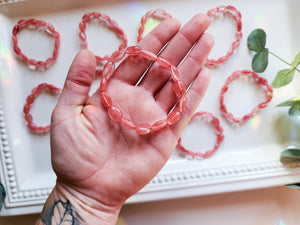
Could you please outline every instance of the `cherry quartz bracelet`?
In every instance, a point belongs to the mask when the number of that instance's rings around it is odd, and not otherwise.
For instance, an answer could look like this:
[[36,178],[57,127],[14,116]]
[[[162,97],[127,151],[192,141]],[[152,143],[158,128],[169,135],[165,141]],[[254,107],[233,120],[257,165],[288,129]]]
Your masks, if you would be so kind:
[[[83,43],[83,48],[87,49],[88,48],[87,37],[85,32],[86,30],[86,24],[90,22],[90,21],[94,19],[98,19],[100,21],[104,22],[107,27],[115,32],[116,36],[122,40],[122,42],[118,48],[119,49],[111,54],[113,55],[106,55],[103,57],[96,55],[95,56],[97,63],[102,63],[105,61],[112,61],[116,62],[120,61],[123,57],[122,52],[127,46],[127,37],[123,30],[120,28],[118,24],[107,15],[102,13],[96,12],[88,12],[82,16],[82,20],[79,24],[79,30],[80,28],[79,37]],[[102,70],[96,70],[96,74],[98,75],[102,74]]]
[[[272,99],[273,95],[273,91],[272,87],[268,84],[267,80],[259,76],[256,72],[248,70],[244,70],[240,71],[235,71],[232,75],[228,77],[226,82],[224,86],[223,86],[221,90],[220,101],[220,109],[222,114],[228,122],[236,123],[240,124],[244,122],[254,116],[259,110],[268,106],[268,104]],[[266,100],[258,105],[257,107],[253,108],[250,112],[243,116],[244,117],[238,118],[234,117],[232,113],[228,111],[226,106],[224,103],[224,96],[227,91],[228,91],[230,83],[234,80],[240,77],[242,75],[252,77],[254,81],[258,84],[264,89],[266,97]]]
[[131,46],[126,49],[125,53],[129,56],[134,56],[139,55],[149,60],[156,61],[161,67],[166,68],[170,70],[171,77],[174,83],[173,86],[173,90],[176,95],[179,99],[178,106],[168,115],[166,119],[159,120],[153,124],[146,123],[136,124],[132,121],[123,117],[123,113],[118,107],[114,106],[111,98],[106,91],[108,81],[112,76],[115,70],[115,64],[112,62],[107,62],[104,67],[103,71],[103,75],[100,83],[101,101],[102,105],[107,108],[109,117],[114,121],[120,122],[123,126],[129,129],[135,130],[137,134],[141,135],[145,135],[151,132],[160,130],[168,125],[172,125],[176,123],[180,118],[183,111],[185,110],[186,106],[187,99],[185,95],[186,91],[186,88],[183,82],[179,79],[179,75],[178,71],[176,67],[172,65],[165,59],[150,52],[143,50],[138,46]]
[[[13,48],[16,54],[25,62],[30,66],[34,67],[35,69],[38,68],[45,69],[52,65],[57,58],[58,54],[58,50],[60,45],[60,35],[55,29],[53,25],[42,20],[30,19],[24,20],[24,19],[18,21],[17,25],[15,25],[12,31],[12,36]],[[35,28],[39,27],[43,27],[46,33],[50,34],[55,40],[54,45],[54,49],[51,57],[44,61],[32,59],[28,57],[23,53],[18,45],[18,39],[17,35],[26,27]]]
[[182,144],[181,138],[179,138],[177,147],[183,152],[196,158],[200,158],[201,159],[210,157],[219,147],[222,142],[223,142],[224,138],[223,129],[218,118],[213,115],[212,113],[206,112],[196,112],[192,117],[190,122],[192,121],[197,117],[203,117],[207,119],[205,121],[212,125],[215,129],[216,135],[216,142],[213,148],[204,152],[204,153],[186,149]]
[[207,59],[206,64],[206,65],[210,67],[215,67],[219,64],[221,64],[225,62],[234,52],[238,47],[240,44],[240,43],[242,36],[242,29],[241,14],[235,7],[228,5],[230,6],[219,6],[216,8],[211,9],[207,12],[207,16],[212,17],[219,13],[223,13],[231,15],[234,19],[235,19],[236,23],[237,30],[235,34],[235,39],[233,43],[232,43],[229,51],[223,56],[217,59]]
[[61,89],[56,87],[53,85],[45,83],[41,83],[43,84],[40,84],[36,87],[32,89],[31,94],[27,97],[26,102],[23,109],[25,121],[27,122],[27,125],[30,130],[35,133],[40,133],[40,134],[48,132],[50,129],[50,125],[44,126],[37,126],[33,121],[33,117],[30,112],[31,107],[35,100],[44,90],[48,90],[57,94],[61,94]]
[[137,42],[141,41],[143,37],[142,37],[145,27],[145,25],[149,18],[155,18],[161,20],[163,20],[168,19],[173,17],[168,13],[166,12],[162,9],[157,9],[148,12],[144,15],[142,17],[140,22],[141,24],[138,30],[138,33]]

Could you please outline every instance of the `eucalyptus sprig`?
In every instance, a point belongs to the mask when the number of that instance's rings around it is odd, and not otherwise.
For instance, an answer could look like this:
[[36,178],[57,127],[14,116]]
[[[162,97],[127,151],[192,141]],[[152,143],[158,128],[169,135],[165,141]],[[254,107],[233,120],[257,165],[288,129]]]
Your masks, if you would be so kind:
[[272,84],[272,88],[277,88],[282,87],[292,82],[294,78],[295,72],[296,71],[300,72],[300,71],[297,67],[299,66],[300,62],[300,50],[296,55],[291,63],[288,62],[269,50],[266,46],[266,32],[262,29],[259,28],[252,31],[248,37],[247,41],[248,49],[257,53],[253,56],[252,63],[252,68],[254,71],[259,73],[264,72],[267,67],[269,54],[273,55],[275,57],[289,66],[289,68],[283,69],[278,72]]
[[[294,77],[296,71],[300,72],[300,71],[297,67],[299,66],[300,62],[300,51],[298,51],[291,63],[289,63],[280,57],[269,50],[266,46],[266,32],[262,29],[259,28],[252,31],[248,37],[247,41],[248,49],[255,52],[255,54],[252,59],[252,69],[259,73],[264,72],[268,65],[268,58],[270,53],[272,55],[289,66],[289,68],[283,69],[277,72],[277,74],[272,84],[272,88],[279,88],[289,84],[293,81]],[[288,113],[291,119],[296,125],[300,126],[300,95],[298,97],[291,99],[280,104],[277,106],[289,106],[290,108]]]
[[[253,30],[248,37],[247,41],[248,49],[255,52],[255,53],[252,59],[252,68],[254,71],[259,73],[264,72],[268,65],[269,55],[273,55],[278,59],[283,62],[290,67],[278,71],[274,80],[272,83],[272,88],[279,88],[285,86],[289,84],[293,81],[294,77],[296,71],[300,72],[300,70],[297,68],[300,64],[300,51],[298,51],[291,63],[289,63],[280,57],[269,50],[266,46],[266,32],[261,28]],[[290,167],[300,167],[300,149],[287,149],[282,152],[280,156],[280,160],[285,166]],[[286,106],[290,107],[288,113],[291,120],[298,126],[300,126],[300,96],[291,99],[286,101],[277,106]],[[290,186],[288,187],[300,189],[300,183],[288,185]]]

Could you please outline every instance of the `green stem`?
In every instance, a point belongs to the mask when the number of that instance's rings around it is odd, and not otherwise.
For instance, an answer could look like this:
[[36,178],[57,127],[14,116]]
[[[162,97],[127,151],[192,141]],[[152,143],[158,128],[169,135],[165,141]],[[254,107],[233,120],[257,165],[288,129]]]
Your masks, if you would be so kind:
[[[286,61],[274,53],[270,51],[269,52],[269,53],[281,61],[293,68],[294,68],[291,64]],[[298,70],[297,67],[295,67],[295,71],[296,69],[299,73],[300,72],[299,68]]]

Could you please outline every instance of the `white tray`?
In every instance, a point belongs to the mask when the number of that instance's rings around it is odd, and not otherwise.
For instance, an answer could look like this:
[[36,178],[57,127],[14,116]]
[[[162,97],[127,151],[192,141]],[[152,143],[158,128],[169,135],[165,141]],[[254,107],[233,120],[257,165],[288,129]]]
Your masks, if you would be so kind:
[[[50,158],[49,135],[37,136],[28,132],[21,112],[26,98],[33,87],[42,82],[47,82],[62,87],[69,66],[73,58],[80,48],[80,41],[78,37],[78,25],[83,14],[88,11],[99,11],[107,14],[123,28],[129,38],[129,45],[135,44],[140,19],[147,11],[158,8],[164,9],[183,23],[187,22],[191,16],[222,4],[233,5],[242,12],[243,31],[244,35],[240,46],[233,56],[224,64],[212,70],[212,80],[207,93],[199,109],[212,112],[221,120],[225,134],[225,140],[218,151],[210,159],[200,160],[190,160],[181,156],[177,148],[162,171],[142,190],[127,201],[127,203],[148,201],[259,188],[300,182],[300,169],[286,169],[279,161],[280,152],[290,146],[299,146],[300,129],[289,122],[285,108],[275,108],[277,104],[300,93],[295,87],[300,84],[299,78],[291,85],[274,92],[274,97],[270,105],[251,120],[239,127],[229,125],[220,115],[218,100],[220,91],[226,79],[234,70],[251,69],[251,56],[247,49],[246,40],[249,33],[258,26],[264,28],[268,35],[267,46],[274,52],[290,61],[300,45],[300,35],[296,22],[300,19],[296,9],[300,7],[300,3],[295,0],[237,1],[196,0],[132,1],[103,1],[99,3],[95,1],[66,0],[24,1],[0,1],[0,131],[1,181],[8,192],[0,215],[14,215],[40,212],[45,201],[55,182],[55,176],[51,169]],[[44,72],[31,71],[16,58],[12,50],[11,33],[13,26],[20,19],[29,17],[43,19],[53,24],[61,35],[61,45],[58,59],[52,67]],[[234,26],[230,19],[221,19],[214,22],[209,30],[215,37],[216,44],[210,58],[214,58],[224,54],[233,38]],[[229,107],[237,114],[243,107],[243,103],[250,105],[257,101],[256,94],[248,91],[244,83],[240,81],[240,85],[232,90],[238,93],[228,93]],[[185,131],[184,140],[189,140],[189,144],[195,147],[199,141],[205,147],[212,146],[213,136],[201,127],[202,136],[194,132],[195,127],[190,126]],[[44,124],[48,122],[56,99],[46,97],[36,103],[40,111],[32,109],[37,119]],[[286,66],[270,56],[269,68],[262,74],[270,83],[278,70]],[[112,52],[116,47],[116,43],[110,40],[110,35],[103,39],[107,44],[97,46],[99,51]],[[47,50],[41,52],[42,47],[27,49],[28,54],[50,54]],[[31,36],[24,35],[23,41],[27,47],[30,42]],[[240,100],[241,95],[250,100]],[[35,43],[43,43],[37,40],[41,37],[36,37]],[[90,41],[97,41],[90,35]]]

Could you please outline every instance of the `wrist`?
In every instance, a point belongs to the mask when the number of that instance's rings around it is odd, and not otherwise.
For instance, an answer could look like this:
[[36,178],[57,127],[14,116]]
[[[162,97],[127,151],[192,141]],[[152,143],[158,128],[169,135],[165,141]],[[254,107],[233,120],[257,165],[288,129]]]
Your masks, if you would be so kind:
[[82,194],[70,187],[59,183],[57,183],[46,202],[40,218],[41,221],[45,220],[49,222],[45,224],[56,224],[49,221],[59,221],[67,221],[71,224],[82,225],[80,224],[89,225],[93,225],[97,224],[106,225],[115,225],[117,221],[120,210],[122,206],[110,206],[102,203],[94,199]]

